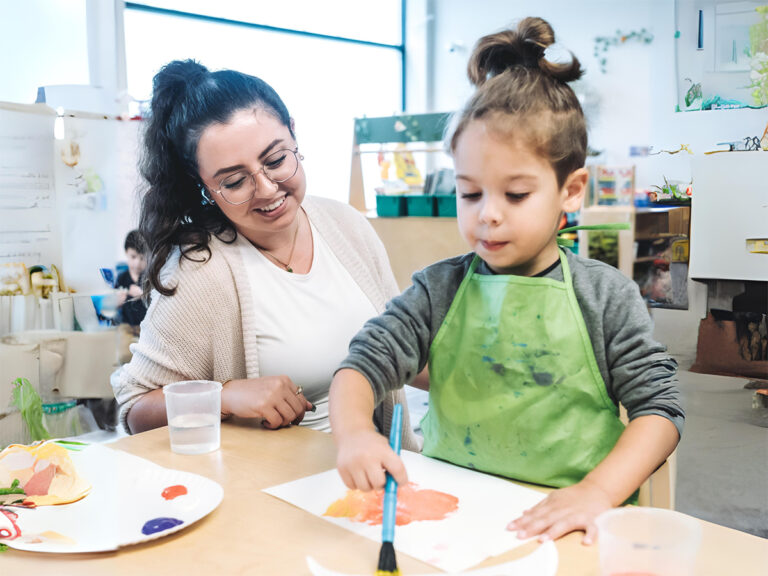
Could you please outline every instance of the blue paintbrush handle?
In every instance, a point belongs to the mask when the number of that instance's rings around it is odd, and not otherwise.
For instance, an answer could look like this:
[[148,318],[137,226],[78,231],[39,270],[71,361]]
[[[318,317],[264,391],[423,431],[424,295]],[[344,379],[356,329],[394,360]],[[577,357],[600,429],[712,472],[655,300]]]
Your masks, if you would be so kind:
[[[394,532],[396,517],[397,493],[397,483],[391,475],[387,473],[384,499],[383,504],[382,541],[391,543],[394,539]],[[391,449],[397,454],[400,455],[401,441],[402,413],[402,404],[397,404],[394,406],[389,440]]]

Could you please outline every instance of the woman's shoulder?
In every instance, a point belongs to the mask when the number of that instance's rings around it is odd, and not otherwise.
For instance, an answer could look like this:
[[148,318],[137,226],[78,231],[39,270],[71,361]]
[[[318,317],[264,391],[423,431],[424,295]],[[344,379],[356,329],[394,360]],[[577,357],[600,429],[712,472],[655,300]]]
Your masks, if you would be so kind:
[[221,283],[226,275],[231,275],[231,259],[240,255],[236,236],[233,241],[226,241],[212,235],[206,248],[176,247],[169,256],[160,274],[161,281],[165,284],[172,282],[180,283],[188,281]]
[[313,196],[306,196],[302,204],[311,219],[327,219],[346,222],[354,222],[360,224],[366,223],[366,219],[364,215],[351,205],[328,198]]

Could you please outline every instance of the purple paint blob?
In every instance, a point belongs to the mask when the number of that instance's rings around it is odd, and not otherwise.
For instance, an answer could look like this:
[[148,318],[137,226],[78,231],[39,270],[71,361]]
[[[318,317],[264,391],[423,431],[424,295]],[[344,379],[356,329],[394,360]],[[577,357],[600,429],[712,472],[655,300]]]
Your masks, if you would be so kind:
[[142,528],[142,534],[148,535],[167,530],[183,523],[183,521],[175,518],[161,517],[147,521]]

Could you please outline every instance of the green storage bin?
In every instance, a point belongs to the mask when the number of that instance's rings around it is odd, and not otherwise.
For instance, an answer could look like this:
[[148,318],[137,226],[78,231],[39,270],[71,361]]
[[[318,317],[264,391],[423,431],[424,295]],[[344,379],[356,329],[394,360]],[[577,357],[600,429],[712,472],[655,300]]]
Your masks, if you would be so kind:
[[450,194],[448,195],[436,195],[434,196],[436,204],[437,216],[442,217],[457,217],[456,194]]
[[376,212],[379,217],[401,217],[406,215],[406,198],[401,195],[376,195]]
[[434,198],[434,196],[421,194],[419,195],[408,195],[404,197],[407,199],[407,215],[412,216],[431,217],[436,215],[436,208]]

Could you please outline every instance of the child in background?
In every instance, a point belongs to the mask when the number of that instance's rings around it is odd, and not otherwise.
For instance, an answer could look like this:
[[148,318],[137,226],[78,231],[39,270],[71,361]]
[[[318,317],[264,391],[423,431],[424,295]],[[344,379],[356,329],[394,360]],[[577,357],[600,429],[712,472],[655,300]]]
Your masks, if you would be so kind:
[[122,323],[130,325],[133,329],[137,329],[146,314],[146,307],[142,299],[143,293],[142,287],[143,275],[146,265],[146,245],[138,230],[132,230],[127,235],[124,243],[124,247],[128,268],[118,276],[115,287],[121,290],[120,303],[120,315]]
[[[562,214],[580,209],[589,174],[584,167],[587,145],[585,120],[577,98],[567,83],[582,76],[579,62],[555,63],[546,59],[545,49],[555,42],[552,27],[540,18],[525,18],[516,28],[481,38],[471,56],[468,71],[476,92],[454,120],[448,141],[456,167],[458,228],[474,252],[442,261],[412,275],[413,285],[389,303],[384,314],[369,321],[351,342],[349,354],[336,373],[330,391],[330,418],[338,450],[337,467],[347,487],[368,490],[383,487],[387,470],[399,483],[408,482],[404,465],[374,428],[369,415],[386,391],[406,385],[429,364],[429,409],[422,422],[425,455],[517,480],[560,488],[507,526],[522,538],[554,539],[575,530],[585,530],[584,544],[594,541],[596,515],[627,500],[676,447],[685,420],[676,383],[676,363],[652,337],[652,323],[636,284],[609,266],[559,249],[556,234]],[[625,429],[619,418],[618,402],[626,406],[631,423]]]

